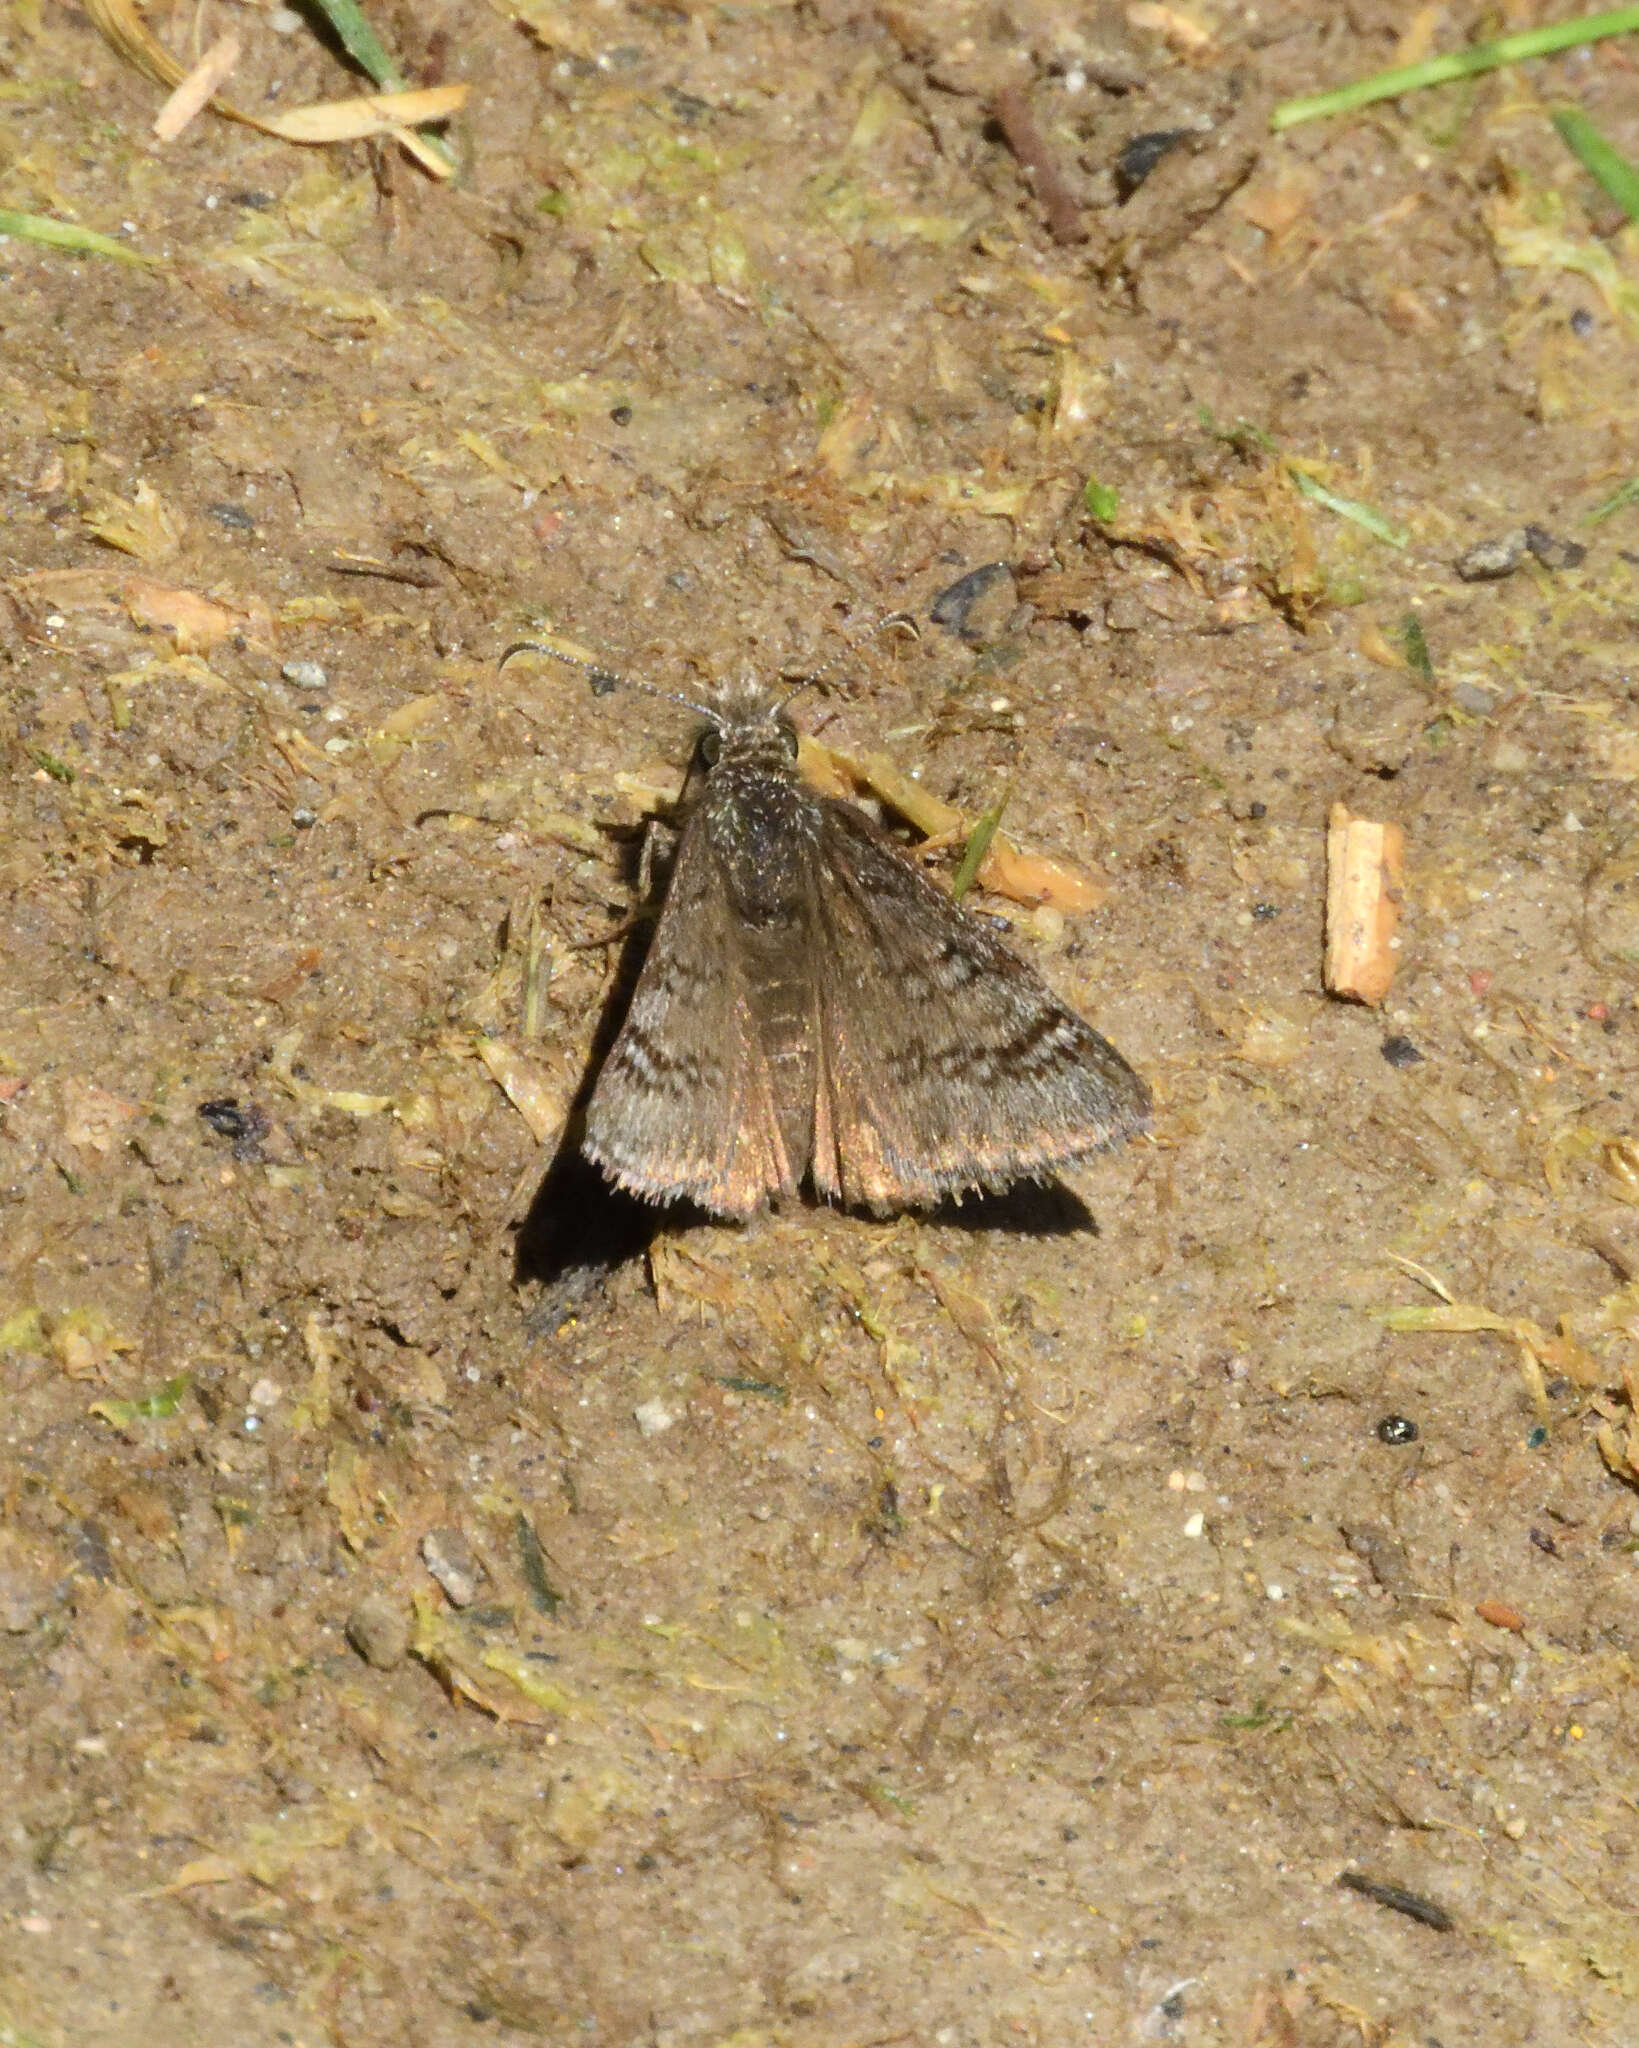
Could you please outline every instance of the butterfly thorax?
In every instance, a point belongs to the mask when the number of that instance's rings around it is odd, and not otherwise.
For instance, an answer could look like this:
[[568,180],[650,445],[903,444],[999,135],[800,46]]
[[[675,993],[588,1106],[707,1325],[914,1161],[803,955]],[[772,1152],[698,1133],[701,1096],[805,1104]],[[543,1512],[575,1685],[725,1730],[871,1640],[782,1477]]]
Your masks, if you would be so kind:
[[802,921],[812,852],[819,828],[818,807],[793,776],[787,750],[739,743],[742,733],[733,727],[725,734],[722,753],[709,775],[701,802],[701,821],[717,855],[726,886],[738,915],[754,928],[794,927]]

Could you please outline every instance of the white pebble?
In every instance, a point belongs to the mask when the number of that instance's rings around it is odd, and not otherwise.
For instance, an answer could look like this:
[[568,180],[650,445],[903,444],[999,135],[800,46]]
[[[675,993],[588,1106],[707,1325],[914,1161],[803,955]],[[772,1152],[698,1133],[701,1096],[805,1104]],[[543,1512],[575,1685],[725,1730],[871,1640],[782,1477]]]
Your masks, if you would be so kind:
[[677,1418],[658,1397],[637,1406],[633,1411],[634,1419],[642,1435],[646,1438],[656,1437],[673,1427]]

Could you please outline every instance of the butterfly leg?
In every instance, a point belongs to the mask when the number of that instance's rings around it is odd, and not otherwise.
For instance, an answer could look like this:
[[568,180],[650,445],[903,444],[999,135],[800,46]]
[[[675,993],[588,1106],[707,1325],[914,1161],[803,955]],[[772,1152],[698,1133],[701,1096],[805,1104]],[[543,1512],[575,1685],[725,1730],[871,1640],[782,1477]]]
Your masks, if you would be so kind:
[[668,864],[676,843],[676,832],[660,820],[652,817],[645,821],[644,833],[640,843],[635,906],[638,911],[652,909],[656,899],[655,878],[657,868]]

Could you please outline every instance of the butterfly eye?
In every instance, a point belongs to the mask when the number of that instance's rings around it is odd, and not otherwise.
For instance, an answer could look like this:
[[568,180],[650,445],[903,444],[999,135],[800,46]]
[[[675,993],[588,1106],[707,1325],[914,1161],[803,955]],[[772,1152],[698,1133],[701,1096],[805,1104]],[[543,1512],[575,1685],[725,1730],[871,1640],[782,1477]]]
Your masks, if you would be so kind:
[[708,728],[701,736],[699,744],[700,757],[707,767],[715,765],[720,757],[721,749],[721,732],[715,728]]
[[799,736],[795,727],[786,718],[782,717],[777,720],[781,744],[783,749],[793,762],[799,757]]

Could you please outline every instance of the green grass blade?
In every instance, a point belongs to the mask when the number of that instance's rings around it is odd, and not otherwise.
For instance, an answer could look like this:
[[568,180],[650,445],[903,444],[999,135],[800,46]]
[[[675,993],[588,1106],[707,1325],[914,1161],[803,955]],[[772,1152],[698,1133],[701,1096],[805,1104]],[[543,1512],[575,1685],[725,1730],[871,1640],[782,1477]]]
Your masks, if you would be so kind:
[[1402,623],[1402,640],[1408,666],[1424,683],[1432,685],[1436,679],[1434,665],[1423,626],[1417,612],[1409,612]]
[[1306,121],[1352,111],[1374,102],[1526,61],[1614,35],[1639,31],[1639,7],[1631,6],[1508,35],[1474,47],[1377,74],[1343,87],[1283,102],[1271,112],[1271,128],[1277,133]]
[[951,894],[959,902],[971,887],[988,852],[1009,798],[1010,791],[981,815],[967,841],[961,858],[952,878]]
[[161,260],[104,234],[69,223],[42,216],[0,209],[0,236],[10,236],[75,253],[97,255],[128,263],[151,264]]
[[1562,108],[1552,114],[1553,123],[1561,138],[1608,196],[1625,211],[1631,220],[1639,221],[1639,170],[1611,144],[1587,116],[1577,108]]
[[1301,495],[1357,525],[1380,541],[1397,549],[1404,549],[1409,543],[1409,534],[1374,508],[1335,492],[1301,469],[1288,464],[1287,473]]
[[389,56],[355,0],[316,0],[316,4],[348,54],[382,91],[395,92],[407,89],[407,81]]
[[1584,516],[1581,522],[1584,526],[1596,526],[1627,507],[1639,502],[1639,478],[1634,478],[1620,486],[1614,493]]

